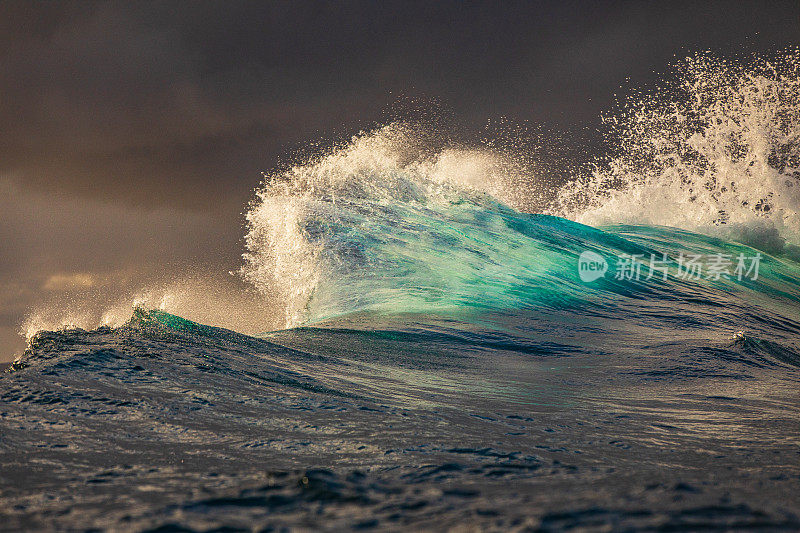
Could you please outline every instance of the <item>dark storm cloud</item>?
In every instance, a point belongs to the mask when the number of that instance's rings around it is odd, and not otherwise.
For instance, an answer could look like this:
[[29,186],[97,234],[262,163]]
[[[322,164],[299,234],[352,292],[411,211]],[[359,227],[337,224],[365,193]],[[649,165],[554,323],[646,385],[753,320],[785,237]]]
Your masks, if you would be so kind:
[[609,108],[620,85],[652,82],[675,56],[709,48],[723,54],[771,50],[800,43],[800,6],[795,2],[187,2],[52,2],[0,1],[0,176],[5,197],[0,219],[0,304],[0,344],[10,343],[9,332],[50,280],[81,280],[80,276],[130,272],[135,279],[160,268],[163,276],[178,270],[163,264],[205,262],[222,271],[236,267],[242,209],[262,171],[271,168],[279,158],[310,141],[342,138],[387,119],[397,98],[440,102],[467,129],[479,130],[488,120],[502,117],[574,134],[594,126],[599,113]]
[[74,193],[149,205],[155,202],[200,209],[241,204],[261,170],[269,168],[277,156],[313,138],[351,133],[380,119],[398,94],[439,99],[466,123],[477,126],[498,115],[564,127],[590,122],[610,103],[615,88],[627,78],[648,78],[680,49],[752,47],[767,48],[798,42],[798,6],[790,4],[532,2],[520,3],[287,3],[225,2],[163,3],[3,3],[2,47],[0,172],[11,173],[30,187],[62,187]]

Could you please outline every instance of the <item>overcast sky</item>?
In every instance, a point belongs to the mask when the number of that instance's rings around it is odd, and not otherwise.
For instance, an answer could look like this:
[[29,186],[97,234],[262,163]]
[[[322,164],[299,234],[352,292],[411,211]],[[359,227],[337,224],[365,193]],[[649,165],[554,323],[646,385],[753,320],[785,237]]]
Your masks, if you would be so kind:
[[665,2],[236,2],[21,2],[0,1],[0,361],[8,360],[24,346],[16,332],[28,309],[40,302],[61,301],[80,290],[104,298],[104,287],[122,288],[200,270],[224,275],[238,267],[242,244],[242,211],[261,175],[309,142],[337,140],[387,121],[410,100],[417,111],[434,101],[465,129],[479,131],[488,121],[502,118],[576,136],[597,126],[600,113],[611,109],[619,88],[651,83],[676,59],[704,49],[723,55],[771,51],[800,44],[800,2]]

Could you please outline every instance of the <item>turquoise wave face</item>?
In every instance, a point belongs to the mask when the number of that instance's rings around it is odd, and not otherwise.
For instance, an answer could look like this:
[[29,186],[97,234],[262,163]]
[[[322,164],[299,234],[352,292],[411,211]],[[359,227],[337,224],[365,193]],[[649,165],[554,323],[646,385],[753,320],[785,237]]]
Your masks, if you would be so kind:
[[[249,209],[244,275],[261,290],[286,302],[286,326],[324,324],[363,314],[385,317],[415,314],[457,319],[466,323],[497,321],[496,314],[523,316],[532,312],[568,309],[580,314],[639,322],[650,315],[674,326],[697,323],[733,331],[746,330],[766,317],[797,332],[796,302],[800,299],[799,250],[776,233],[745,232],[740,224],[720,225],[720,235],[746,234],[750,246],[681,229],[648,225],[605,225],[592,227],[552,215],[526,214],[515,208],[514,199],[505,193],[509,169],[496,153],[448,150],[431,155],[403,155],[413,144],[413,133],[395,125],[355,138],[346,147],[268,180]],[[580,266],[605,269],[593,277]]]
[[[314,323],[358,312],[375,312],[383,314],[426,313],[463,316],[480,311],[507,312],[561,308],[589,309],[611,315],[617,310],[631,305],[663,305],[665,315],[690,312],[686,308],[672,313],[668,305],[731,308],[739,307],[750,315],[754,309],[790,320],[796,319],[796,303],[800,297],[800,270],[790,255],[771,255],[750,247],[672,228],[645,226],[613,226],[597,229],[553,216],[524,214],[484,197],[448,203],[377,205],[339,201],[305,222],[304,232],[309,241],[318,245],[324,270],[307,304],[307,323]],[[608,266],[605,274],[589,282],[581,280],[579,257],[591,252]]]

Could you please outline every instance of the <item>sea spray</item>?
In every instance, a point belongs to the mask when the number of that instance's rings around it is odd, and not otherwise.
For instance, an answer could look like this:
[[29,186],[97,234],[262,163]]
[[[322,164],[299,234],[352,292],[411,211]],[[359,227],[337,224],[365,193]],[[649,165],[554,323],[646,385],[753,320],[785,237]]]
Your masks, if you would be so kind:
[[[514,161],[486,148],[445,148],[431,152],[424,144],[425,135],[409,124],[393,123],[375,131],[358,134],[348,144],[281,173],[268,175],[247,215],[248,228],[243,276],[265,294],[278,291],[286,302],[286,326],[293,326],[310,317],[320,318],[331,313],[321,311],[325,297],[320,294],[323,282],[328,291],[348,292],[350,310],[370,308],[372,295],[359,294],[347,281],[389,276],[402,284],[405,296],[433,302],[437,300],[436,293],[447,288],[430,280],[436,275],[416,277],[408,274],[454,267],[436,261],[454,259],[457,236],[448,242],[443,232],[458,231],[458,211],[472,210],[475,217],[484,212],[488,220],[496,210],[512,210],[504,204],[513,202],[508,184],[521,169]],[[421,284],[416,288],[409,283],[412,278]],[[502,224],[496,229],[501,234],[506,231]],[[313,298],[317,309],[308,309]]]
[[631,223],[669,226],[712,234],[758,246],[770,252],[780,252],[785,241],[800,243],[800,53],[794,49],[772,59],[724,60],[702,53],[685,59],[675,67],[675,77],[652,90],[635,92],[624,99],[618,109],[604,117],[610,145],[616,146],[616,153],[599,158],[589,170],[562,188],[552,212],[591,225]]

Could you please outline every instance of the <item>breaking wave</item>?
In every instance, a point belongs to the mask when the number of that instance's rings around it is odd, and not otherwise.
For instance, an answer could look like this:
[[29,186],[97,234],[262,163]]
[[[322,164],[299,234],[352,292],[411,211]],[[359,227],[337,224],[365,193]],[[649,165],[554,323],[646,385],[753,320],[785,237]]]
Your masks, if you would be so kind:
[[[239,286],[219,290],[219,278],[166,284],[109,300],[44,306],[31,312],[22,329],[28,338],[39,330],[74,324],[84,328],[125,323],[133,306],[155,308],[202,322],[251,333],[316,322],[356,312],[452,312],[459,309],[512,309],[578,297],[587,291],[575,278],[574,259],[585,248],[611,254],[655,250],[654,234],[674,252],[679,245],[708,252],[707,243],[657,228],[670,227],[724,239],[714,250],[730,250],[739,243],[795,261],[800,257],[800,53],[792,50],[778,60],[722,61],[705,54],[686,59],[676,67],[677,79],[626,98],[619,110],[603,118],[614,150],[561,187],[545,175],[533,175],[521,157],[487,143],[476,146],[452,145],[415,124],[395,123],[359,135],[296,166],[266,175],[247,211],[244,262],[239,273],[259,294],[245,294]],[[554,187],[558,193],[542,215],[523,213],[524,206],[544,203],[530,195],[552,196]],[[639,225],[634,240],[612,228],[620,224]]]
[[722,60],[705,53],[688,58],[676,66],[674,80],[649,91],[639,91],[626,98],[617,112],[604,117],[604,123],[609,127],[608,142],[616,147],[616,153],[595,163],[590,170],[561,189],[553,212],[586,224],[632,223],[669,226],[718,235],[779,252],[785,243],[800,244],[800,52],[793,50],[771,60],[759,58],[749,61]]

